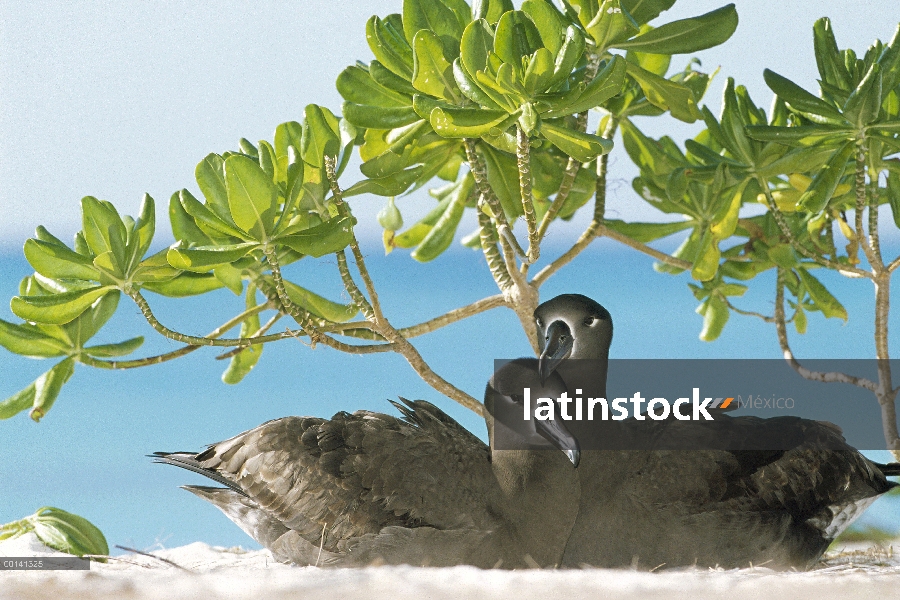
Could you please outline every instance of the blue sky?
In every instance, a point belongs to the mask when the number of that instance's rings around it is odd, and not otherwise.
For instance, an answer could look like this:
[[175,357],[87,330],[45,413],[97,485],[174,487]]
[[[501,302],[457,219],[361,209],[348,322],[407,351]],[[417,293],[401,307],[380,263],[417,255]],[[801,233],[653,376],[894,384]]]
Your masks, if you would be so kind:
[[[134,214],[145,191],[163,207],[174,190],[192,187],[194,165],[209,152],[235,148],[238,138],[270,139],[277,123],[300,119],[304,105],[314,102],[338,109],[341,101],[332,84],[339,71],[357,59],[370,60],[363,32],[367,17],[399,11],[400,0],[380,0],[345,5],[308,1],[231,3],[159,2],[0,3],[0,94],[4,99],[0,128],[0,297],[9,298],[30,269],[21,256],[21,244],[39,223],[66,240],[79,228],[78,199],[88,194],[113,201],[123,212]],[[398,356],[349,357],[288,341],[266,349],[260,366],[238,387],[226,386],[218,379],[224,367],[209,350],[163,366],[124,373],[103,373],[80,367],[49,416],[39,426],[22,417],[0,424],[0,523],[29,514],[46,503],[85,515],[104,529],[112,543],[148,547],[158,540],[169,546],[199,540],[228,546],[250,540],[215,510],[175,487],[199,479],[169,467],[150,465],[144,455],[156,450],[196,449],[287,413],[329,416],[338,410],[390,410],[385,400],[399,395],[434,400],[478,434],[484,433],[478,419],[433,393]],[[608,307],[616,322],[615,357],[778,357],[772,327],[746,318],[732,318],[721,340],[709,345],[696,339],[702,324],[684,278],[654,274],[649,259],[602,240],[542,290],[543,299],[564,292],[587,293]],[[726,75],[747,86],[758,103],[767,106],[771,96],[761,78],[765,66],[815,90],[811,27],[818,16],[831,16],[840,46],[864,50],[874,38],[889,39],[900,16],[894,0],[855,3],[851,12],[843,2],[737,0],[741,25],[726,46],[701,53],[704,69],[722,68],[707,100],[715,112]],[[382,199],[354,199],[364,245],[389,317],[403,327],[496,292],[479,256],[459,248],[425,266],[398,252],[384,258],[373,217]],[[480,396],[494,357],[524,355],[530,350],[510,312],[495,311],[416,342],[440,373],[473,395]],[[872,356],[871,284],[826,278],[852,315],[849,323],[811,318],[810,334],[794,342],[797,355],[806,357],[863,358]],[[240,300],[224,292],[185,303],[191,310],[178,313],[175,303],[150,298],[163,321],[193,333],[206,332],[240,308]],[[610,217],[654,219],[629,187],[635,171],[619,148],[612,157]],[[21,359],[0,352],[0,397],[16,392],[47,368],[46,362]],[[141,356],[176,347],[152,333],[134,308],[123,302],[107,341],[144,333],[149,338]],[[315,280],[316,291],[339,299],[341,292],[332,260],[298,265],[293,275]],[[663,21],[717,9],[721,2],[680,0]],[[771,278],[762,277],[745,301],[747,307],[769,313]],[[422,192],[397,201],[408,222],[428,208],[428,198]],[[662,118],[653,135],[668,133],[679,141],[699,129]],[[585,222],[578,219],[550,237],[550,255]],[[169,243],[164,209],[160,209],[159,246]],[[12,319],[4,300],[0,318]]]

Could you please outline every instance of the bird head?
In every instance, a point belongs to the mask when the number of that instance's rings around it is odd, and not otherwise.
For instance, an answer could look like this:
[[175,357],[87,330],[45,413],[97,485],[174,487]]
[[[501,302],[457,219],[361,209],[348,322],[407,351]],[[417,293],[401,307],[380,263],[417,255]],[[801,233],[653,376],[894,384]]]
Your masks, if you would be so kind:
[[539,369],[542,381],[547,379],[566,359],[607,359],[612,339],[613,325],[610,313],[601,305],[588,297],[578,294],[561,295],[541,304],[535,311],[534,316],[538,332],[540,350]]

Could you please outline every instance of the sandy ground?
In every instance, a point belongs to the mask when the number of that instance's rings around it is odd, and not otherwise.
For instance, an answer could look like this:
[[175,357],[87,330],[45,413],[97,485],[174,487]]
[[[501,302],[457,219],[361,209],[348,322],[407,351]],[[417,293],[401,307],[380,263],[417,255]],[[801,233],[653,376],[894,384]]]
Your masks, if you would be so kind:
[[[561,571],[485,571],[468,567],[435,569],[408,567],[374,567],[362,569],[297,568],[275,563],[267,551],[215,548],[199,542],[185,546],[151,552],[156,558],[132,554],[115,557],[105,564],[93,563],[90,571],[70,572],[0,571],[0,600],[64,599],[235,599],[264,598],[268,600],[314,598],[417,600],[503,598],[530,600],[597,598],[651,600],[678,597],[738,600],[763,598],[858,599],[900,597],[900,554],[895,554],[891,546],[848,549],[830,553],[817,569],[800,573],[779,573],[763,568],[735,570],[693,570],[657,573],[596,569]],[[58,556],[31,534],[0,543],[0,556]]]

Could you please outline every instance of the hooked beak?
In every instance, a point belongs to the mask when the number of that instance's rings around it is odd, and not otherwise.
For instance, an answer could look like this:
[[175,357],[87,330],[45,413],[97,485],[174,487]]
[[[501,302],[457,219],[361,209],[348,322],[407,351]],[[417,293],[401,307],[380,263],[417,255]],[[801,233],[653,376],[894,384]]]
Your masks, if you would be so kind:
[[580,448],[577,440],[559,420],[552,419],[542,421],[540,420],[535,420],[535,427],[537,432],[554,446],[563,452],[576,469],[580,460]]
[[539,374],[542,384],[545,383],[550,374],[552,374],[561,362],[568,358],[573,348],[573,338],[567,325],[562,321],[557,320],[550,324],[547,330],[546,338],[544,348],[539,358]]

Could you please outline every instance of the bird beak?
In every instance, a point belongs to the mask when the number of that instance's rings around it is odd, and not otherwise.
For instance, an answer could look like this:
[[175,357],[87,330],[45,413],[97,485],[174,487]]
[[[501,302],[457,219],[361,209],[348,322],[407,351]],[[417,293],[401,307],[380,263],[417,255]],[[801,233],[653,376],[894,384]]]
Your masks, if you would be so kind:
[[539,375],[543,385],[552,372],[553,373],[560,363],[569,357],[573,347],[573,338],[567,325],[562,321],[557,320],[550,324],[547,330],[546,341],[542,352],[539,358]]
[[555,447],[563,452],[576,469],[580,460],[580,448],[577,440],[559,420],[555,419],[549,419],[547,420],[534,420],[535,428],[538,433],[547,440]]

